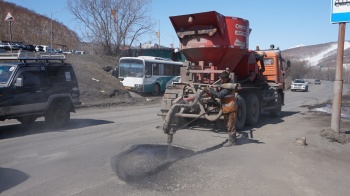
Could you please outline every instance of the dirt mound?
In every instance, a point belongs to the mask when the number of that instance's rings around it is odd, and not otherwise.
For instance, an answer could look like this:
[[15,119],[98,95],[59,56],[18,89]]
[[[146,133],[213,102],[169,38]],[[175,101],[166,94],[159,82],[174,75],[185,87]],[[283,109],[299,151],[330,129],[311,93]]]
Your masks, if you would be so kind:
[[327,129],[323,129],[320,134],[323,138],[324,137],[333,142],[337,142],[343,144],[350,144],[350,131],[343,132],[339,133],[334,132],[331,128],[325,128]]
[[122,83],[116,77],[112,75],[111,71],[118,66],[118,62],[117,58],[109,56],[91,55],[66,55],[66,62],[72,64],[74,68],[77,77],[80,90],[80,100],[83,104],[77,107],[107,106],[111,106],[136,105],[143,105],[156,103],[156,104],[160,103],[162,96],[156,96],[156,97],[146,94],[139,95],[131,92],[126,91]]
[[109,72],[108,73],[109,69],[105,69],[111,67],[115,68],[118,63],[116,58],[106,56],[90,55],[66,55],[67,61],[65,61],[73,65],[78,80],[81,96],[81,101],[83,105],[110,104],[132,103],[135,99],[124,88],[121,82]]

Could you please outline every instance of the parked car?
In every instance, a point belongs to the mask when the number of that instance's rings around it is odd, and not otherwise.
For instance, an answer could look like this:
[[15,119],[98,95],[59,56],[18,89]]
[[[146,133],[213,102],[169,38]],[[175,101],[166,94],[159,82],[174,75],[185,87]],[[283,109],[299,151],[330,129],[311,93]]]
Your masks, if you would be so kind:
[[29,45],[24,45],[26,46],[22,49],[24,50],[32,52],[35,52],[36,50],[34,45],[33,45],[27,44]]
[[308,91],[308,82],[306,80],[302,79],[295,79],[292,83],[291,87],[291,91],[295,91],[299,90],[304,91]]
[[44,52],[44,47],[40,45],[36,45],[35,48],[36,52]]
[[0,43],[0,47],[1,49],[10,50],[11,49],[8,43]]
[[61,53],[66,54],[70,54],[68,55],[72,54],[72,51],[71,50],[67,51],[64,51]]
[[0,43],[0,48],[7,50],[18,50],[21,48],[17,45],[12,43]]
[[181,76],[176,76],[174,77],[167,82],[166,87],[167,88],[171,86],[173,86],[173,84],[180,83],[181,83]]
[[321,83],[322,82],[318,79],[315,79],[314,85],[315,84],[316,85],[320,85]]

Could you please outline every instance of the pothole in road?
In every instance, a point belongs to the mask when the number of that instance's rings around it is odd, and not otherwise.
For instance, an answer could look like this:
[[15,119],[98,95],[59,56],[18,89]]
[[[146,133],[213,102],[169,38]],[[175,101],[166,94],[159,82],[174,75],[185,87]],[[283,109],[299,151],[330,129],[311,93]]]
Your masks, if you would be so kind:
[[167,170],[171,164],[182,159],[192,156],[196,154],[194,151],[175,146],[161,145],[143,144],[145,145],[134,145],[128,150],[117,155],[112,157],[111,166],[113,170],[117,175],[121,179],[129,184],[141,186],[145,188],[150,186],[150,185],[158,182],[163,183],[167,179],[162,179],[161,175],[156,175],[163,171]]

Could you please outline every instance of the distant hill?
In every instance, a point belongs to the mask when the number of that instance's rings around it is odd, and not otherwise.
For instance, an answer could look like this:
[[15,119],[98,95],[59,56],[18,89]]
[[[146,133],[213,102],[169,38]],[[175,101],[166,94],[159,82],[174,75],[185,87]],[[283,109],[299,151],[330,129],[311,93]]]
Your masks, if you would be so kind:
[[[309,66],[335,67],[336,63],[337,53],[337,46],[338,48],[337,42],[331,42],[329,43],[320,44],[316,45],[304,46],[288,49],[283,51],[283,57],[288,58],[292,61],[300,61],[304,60],[307,61]],[[350,41],[345,41],[344,46],[344,55],[343,62],[345,66],[350,68]]]
[[[25,44],[42,45],[50,45],[50,41],[51,21],[52,23],[52,30],[53,34],[52,38],[53,48],[61,48],[66,50],[77,49],[80,44],[79,38],[76,33],[68,28],[63,24],[54,20],[52,22],[50,18],[36,13],[26,8],[7,2],[0,0],[0,19],[3,20],[9,12],[16,19],[12,23],[12,42],[21,42]],[[11,41],[9,22],[1,21],[0,24],[0,41]]]

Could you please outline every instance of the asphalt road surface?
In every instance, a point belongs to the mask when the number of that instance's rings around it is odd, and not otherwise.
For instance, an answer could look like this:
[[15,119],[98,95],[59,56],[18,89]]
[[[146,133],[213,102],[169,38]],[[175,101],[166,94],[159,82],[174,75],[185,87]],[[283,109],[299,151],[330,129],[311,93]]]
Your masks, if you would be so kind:
[[[207,122],[196,123],[185,129],[177,131],[172,146],[166,144],[167,137],[162,131],[163,120],[155,114],[161,109],[158,103],[143,106],[82,109],[73,114],[69,126],[62,130],[47,130],[41,118],[30,127],[23,127],[15,121],[0,122],[0,195],[22,195],[31,196],[48,195],[52,196],[75,195],[244,195],[349,195],[350,173],[350,146],[328,141],[319,134],[322,129],[330,126],[330,116],[307,111],[306,105],[315,105],[333,98],[333,83],[322,81],[321,86],[310,83],[309,92],[286,92],[286,99],[281,118],[273,118],[263,113],[258,124],[252,127],[246,127],[241,131],[238,145],[227,148],[221,146],[227,140],[227,134],[217,131],[216,126]],[[298,145],[295,140],[300,137],[306,137],[307,146]]]

